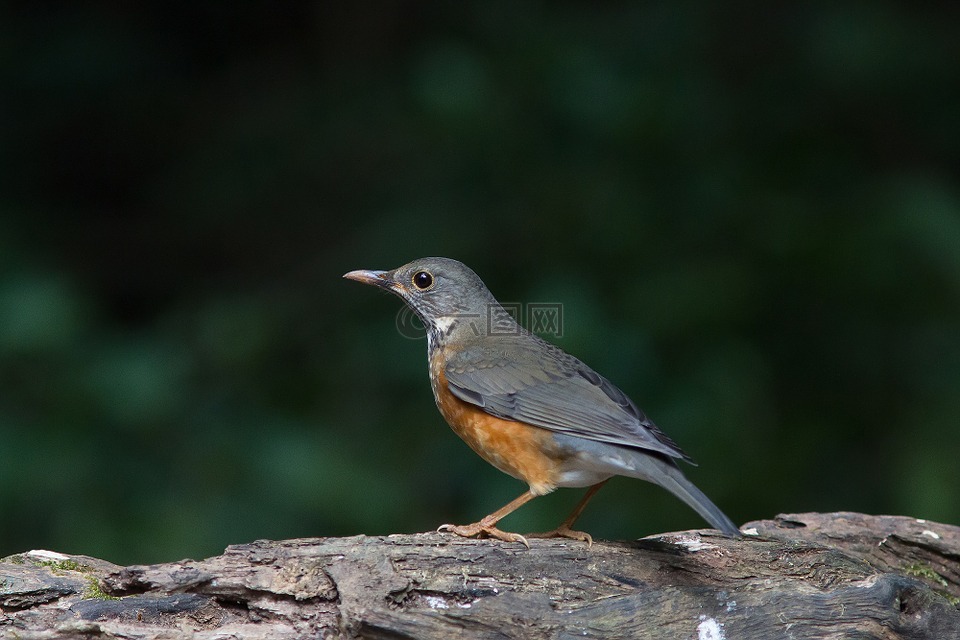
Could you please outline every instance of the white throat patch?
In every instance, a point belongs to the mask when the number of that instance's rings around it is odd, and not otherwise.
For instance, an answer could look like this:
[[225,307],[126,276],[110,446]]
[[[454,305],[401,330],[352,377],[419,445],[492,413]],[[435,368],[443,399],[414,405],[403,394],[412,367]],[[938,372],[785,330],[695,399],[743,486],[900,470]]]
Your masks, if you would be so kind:
[[456,321],[456,317],[452,316],[442,316],[444,317],[439,317],[434,320],[435,327],[443,334],[447,334],[450,330],[452,326]]

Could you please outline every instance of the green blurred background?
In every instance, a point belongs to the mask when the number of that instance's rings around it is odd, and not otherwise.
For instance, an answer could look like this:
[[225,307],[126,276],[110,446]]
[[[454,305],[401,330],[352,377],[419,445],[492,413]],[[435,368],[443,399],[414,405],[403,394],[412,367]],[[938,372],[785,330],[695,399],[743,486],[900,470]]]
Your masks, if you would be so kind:
[[[390,268],[422,255],[454,256],[473,267],[502,301],[563,303],[563,336],[553,340],[617,383],[701,464],[688,473],[737,523],[797,511],[857,510],[960,522],[960,7],[957,3],[821,2],[798,6],[757,2],[466,2],[274,3],[6,3],[0,17],[0,555],[42,547],[136,564],[216,554],[226,545],[255,539],[423,531],[445,522],[471,522],[521,493],[523,485],[486,465],[449,431],[432,404],[423,341],[403,337],[395,326],[400,301],[339,277],[354,268]],[[704,525],[692,511],[652,485],[620,478],[599,494],[581,523],[597,537],[627,538]],[[532,503],[503,524],[519,532],[554,526],[581,494],[565,489]]]

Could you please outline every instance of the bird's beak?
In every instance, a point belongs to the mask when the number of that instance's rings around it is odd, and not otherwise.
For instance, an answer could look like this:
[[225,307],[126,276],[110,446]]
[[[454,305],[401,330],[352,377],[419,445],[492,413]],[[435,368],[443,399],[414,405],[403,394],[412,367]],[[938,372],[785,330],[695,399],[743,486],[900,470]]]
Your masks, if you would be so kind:
[[354,270],[343,275],[343,278],[352,280],[386,289],[391,288],[393,281],[390,277],[390,272],[386,271],[362,270]]

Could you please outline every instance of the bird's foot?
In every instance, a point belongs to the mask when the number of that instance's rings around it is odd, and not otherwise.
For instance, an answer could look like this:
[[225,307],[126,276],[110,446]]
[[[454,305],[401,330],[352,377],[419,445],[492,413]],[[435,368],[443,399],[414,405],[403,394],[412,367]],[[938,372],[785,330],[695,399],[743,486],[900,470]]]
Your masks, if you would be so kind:
[[587,543],[588,547],[592,546],[592,536],[586,532],[573,530],[569,527],[565,525],[561,525],[555,529],[550,531],[538,533],[527,534],[528,537],[535,538],[567,538]]
[[519,534],[500,530],[492,523],[487,523],[482,520],[479,522],[467,525],[459,525],[445,524],[438,527],[437,532],[449,532],[462,537],[477,537],[481,538],[490,537],[498,539],[507,542],[519,542],[525,545],[529,550],[530,546],[525,537]]

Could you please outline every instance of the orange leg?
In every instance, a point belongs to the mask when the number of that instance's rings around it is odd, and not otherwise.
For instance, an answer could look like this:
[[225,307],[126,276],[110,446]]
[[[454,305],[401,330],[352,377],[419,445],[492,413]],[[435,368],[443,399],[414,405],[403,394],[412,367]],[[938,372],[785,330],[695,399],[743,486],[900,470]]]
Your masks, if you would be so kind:
[[531,492],[527,491],[503,507],[483,518],[478,522],[468,525],[459,525],[445,524],[440,526],[437,531],[450,532],[463,537],[492,537],[509,542],[520,542],[529,548],[529,544],[525,538],[519,534],[502,531],[495,526],[500,520],[537,496]]
[[592,544],[592,536],[585,532],[573,530],[571,527],[581,515],[587,504],[596,493],[608,481],[605,480],[601,482],[591,486],[570,514],[556,529],[546,532],[534,534],[528,534],[530,537],[541,538],[564,537],[587,542],[590,547]]

